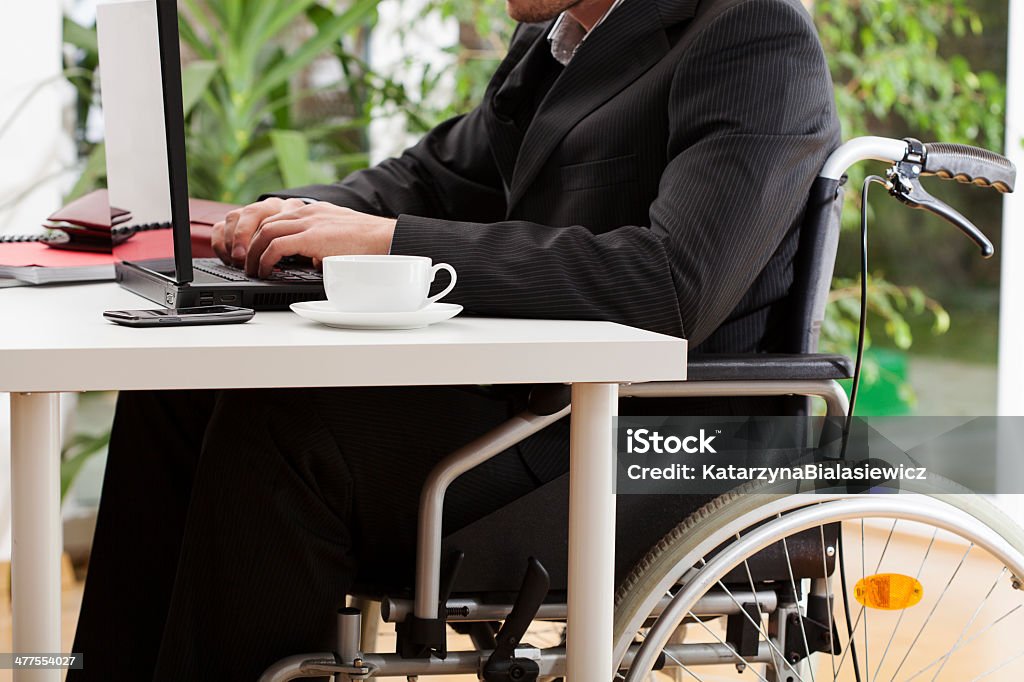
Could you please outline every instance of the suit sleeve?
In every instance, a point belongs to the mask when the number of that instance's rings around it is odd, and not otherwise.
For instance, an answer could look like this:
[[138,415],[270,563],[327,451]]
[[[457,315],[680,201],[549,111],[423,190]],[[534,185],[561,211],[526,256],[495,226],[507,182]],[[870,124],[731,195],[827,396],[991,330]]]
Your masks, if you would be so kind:
[[336,184],[305,186],[263,195],[287,198],[313,198],[374,215],[393,217],[404,214],[475,221],[493,221],[505,216],[505,199],[500,176],[488,146],[485,142],[487,135],[483,112],[478,108],[468,114],[448,120],[432,130],[417,144],[396,158],[390,158],[371,168],[355,172]]
[[670,139],[667,164],[646,225],[626,225],[595,236],[586,226],[552,227],[526,222],[464,222],[412,214],[400,215],[391,253],[426,255],[457,267],[460,279],[449,299],[480,315],[609,320],[689,339],[698,345],[724,321],[765,266],[790,227],[802,213],[809,188],[836,136],[831,83],[821,46],[809,18],[793,6],[774,0],[750,0],[725,11],[707,25],[675,67],[670,100]]

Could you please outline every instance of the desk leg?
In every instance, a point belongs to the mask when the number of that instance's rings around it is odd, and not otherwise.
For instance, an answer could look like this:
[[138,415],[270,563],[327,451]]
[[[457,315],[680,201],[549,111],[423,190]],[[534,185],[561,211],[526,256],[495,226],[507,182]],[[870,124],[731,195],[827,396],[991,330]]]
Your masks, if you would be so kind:
[[567,682],[601,682],[612,680],[615,500],[613,494],[613,447],[612,418],[617,414],[618,388],[617,384],[575,384],[572,388],[572,406],[570,472],[567,653]]
[[[62,532],[60,510],[60,422],[58,393],[11,394],[12,578],[13,648],[14,653],[61,653],[61,594],[60,559],[62,548]],[[61,670],[21,670],[14,673],[14,682],[60,682]]]

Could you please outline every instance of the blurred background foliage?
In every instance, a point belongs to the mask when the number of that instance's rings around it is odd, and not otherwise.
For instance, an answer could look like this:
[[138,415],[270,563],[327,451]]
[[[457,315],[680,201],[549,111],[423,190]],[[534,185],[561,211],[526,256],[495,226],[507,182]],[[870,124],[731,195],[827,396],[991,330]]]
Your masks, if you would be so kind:
[[[367,64],[367,48],[378,14],[374,0],[319,2],[312,0],[183,0],[180,4],[191,194],[241,204],[271,189],[339,178],[368,163],[368,121],[377,113],[402,112],[410,132],[419,133],[476,105],[514,29],[501,0],[427,0],[421,11],[458,22],[458,40],[448,47],[450,63],[430,63],[409,46],[402,61],[420,76],[414,84],[376,72]],[[1003,137],[1006,2],[999,0],[817,0],[809,4],[832,71],[844,139],[867,133],[966,143],[1000,151]],[[903,351],[911,347],[949,353],[949,346],[933,339],[947,330],[966,358],[994,363],[999,264],[978,260],[972,246],[938,220],[896,205],[878,192],[872,199],[871,333],[875,345]],[[95,30],[65,20],[67,78],[77,91],[75,134],[82,170],[74,195],[104,184],[102,141],[90,138],[90,119],[98,104]],[[859,309],[856,239],[842,244],[822,348],[850,353]],[[931,184],[934,191],[987,229],[998,245],[999,201],[993,194]],[[844,224],[852,229],[858,216],[859,192],[848,191]],[[869,362],[866,381],[885,379],[884,363]],[[914,395],[897,375],[899,401],[910,404]],[[852,170],[849,188],[858,189],[866,168]],[[428,96],[440,87],[452,93],[440,101]]]

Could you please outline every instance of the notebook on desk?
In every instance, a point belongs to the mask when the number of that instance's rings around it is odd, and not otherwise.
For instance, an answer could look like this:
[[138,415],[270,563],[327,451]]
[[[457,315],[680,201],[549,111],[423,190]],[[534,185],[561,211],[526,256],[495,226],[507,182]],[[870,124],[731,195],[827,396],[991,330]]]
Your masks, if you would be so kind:
[[221,304],[262,309],[284,309],[293,302],[325,298],[321,274],[309,267],[277,268],[270,279],[248,278],[243,271],[211,258],[192,258],[177,13],[176,0],[145,0],[98,5],[97,10],[99,59],[103,73],[101,90],[106,136],[107,172],[111,204],[129,210],[135,222],[171,224],[162,234],[169,257],[156,259],[146,257],[132,238],[114,247],[115,277],[122,286],[149,299],[173,308]]
[[[170,224],[137,224],[127,210],[111,208],[107,190],[101,188],[72,201],[48,217],[43,227],[62,227],[37,233],[0,235],[0,284],[10,287],[12,279],[27,284],[41,284],[114,280],[115,276],[113,245],[132,239],[131,251],[138,257],[146,259],[173,258],[173,250],[165,238],[147,234],[154,230],[170,230]],[[189,198],[188,202],[192,253],[205,257],[213,256],[210,240],[212,225],[223,219],[227,212],[236,207],[230,204]],[[92,245],[75,242],[75,232],[87,232],[95,239]]]

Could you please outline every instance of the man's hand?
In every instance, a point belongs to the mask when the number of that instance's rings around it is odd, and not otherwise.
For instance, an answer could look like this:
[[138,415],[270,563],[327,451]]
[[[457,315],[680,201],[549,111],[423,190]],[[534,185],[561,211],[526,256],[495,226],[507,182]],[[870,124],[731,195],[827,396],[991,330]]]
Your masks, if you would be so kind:
[[245,265],[246,272],[251,276],[267,277],[281,257],[298,255],[311,258],[317,268],[325,257],[333,255],[385,254],[389,251],[396,223],[395,219],[373,216],[323,202],[307,204],[297,199],[268,199],[229,213],[225,221],[214,226],[213,246],[217,254],[226,262]]
[[245,262],[251,239],[263,220],[279,214],[296,210],[306,205],[302,199],[291,199],[269,198],[232,211],[227,214],[224,221],[214,224],[212,232],[212,246],[217,256],[225,263],[241,267]]

